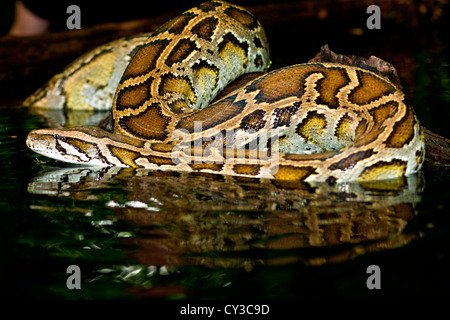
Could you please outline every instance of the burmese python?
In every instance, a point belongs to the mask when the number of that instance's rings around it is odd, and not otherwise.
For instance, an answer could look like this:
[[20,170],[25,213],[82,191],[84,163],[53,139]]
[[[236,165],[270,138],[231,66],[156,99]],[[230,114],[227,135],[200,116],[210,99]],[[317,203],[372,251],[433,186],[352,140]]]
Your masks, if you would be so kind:
[[197,171],[248,177],[331,182],[375,180],[396,178],[414,173],[420,169],[424,158],[424,135],[412,108],[404,103],[404,95],[395,85],[368,70],[339,64],[323,63],[300,64],[272,71],[255,79],[212,104],[211,100],[231,81],[244,73],[266,70],[270,64],[267,41],[264,31],[258,21],[245,9],[220,1],[211,1],[191,9],[160,27],[133,56],[121,78],[115,93],[113,106],[114,134],[95,127],[43,129],[31,131],[27,139],[28,148],[52,158],[70,163],[105,166],[140,167],[163,170]]

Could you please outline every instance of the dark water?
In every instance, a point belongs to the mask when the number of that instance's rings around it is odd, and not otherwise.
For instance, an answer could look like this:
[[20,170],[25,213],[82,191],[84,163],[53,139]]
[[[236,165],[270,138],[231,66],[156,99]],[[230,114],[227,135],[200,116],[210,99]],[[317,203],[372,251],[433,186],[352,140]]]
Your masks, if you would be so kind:
[[[25,146],[26,135],[30,130],[48,125],[42,116],[23,108],[2,106],[0,110],[0,280],[2,296],[13,299],[238,299],[365,298],[369,299],[428,298],[449,298],[450,177],[447,171],[425,171],[414,177],[389,183],[330,185],[284,184],[215,176],[109,169],[98,170],[63,166],[32,153]],[[422,46],[408,43],[400,53],[396,45],[378,49],[393,55],[384,56],[398,68],[409,103],[414,106],[420,120],[430,130],[449,137],[450,73],[447,48],[436,46],[431,41]],[[81,273],[81,289],[69,289],[67,267],[77,265]],[[381,289],[369,289],[367,283],[372,274],[367,271],[370,265],[379,266]],[[70,114],[69,125],[81,120],[80,114]],[[365,46],[369,52],[379,47]],[[395,44],[395,36],[387,39]],[[60,121],[57,113],[52,121]]]
[[[286,184],[213,176],[112,169],[98,170],[61,166],[27,150],[24,141],[29,130],[44,126],[41,119],[24,109],[2,108],[0,120],[1,162],[0,198],[1,212],[1,274],[2,293],[10,298],[55,299],[183,298],[204,299],[251,298],[276,299],[323,298],[448,298],[450,196],[448,175],[426,172],[408,179],[379,184],[346,184],[342,186]],[[66,283],[70,264],[81,269],[81,289],[68,290]],[[366,269],[371,265],[379,266],[381,289],[369,290],[366,283],[369,276]]]

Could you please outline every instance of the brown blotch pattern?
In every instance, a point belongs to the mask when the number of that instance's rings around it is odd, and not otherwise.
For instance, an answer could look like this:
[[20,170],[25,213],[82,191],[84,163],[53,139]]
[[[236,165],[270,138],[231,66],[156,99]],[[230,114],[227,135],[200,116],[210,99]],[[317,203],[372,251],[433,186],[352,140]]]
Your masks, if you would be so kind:
[[153,79],[149,78],[141,83],[122,88],[117,94],[117,97],[115,103],[115,110],[122,111],[126,109],[137,109],[146,101],[151,97],[151,91],[150,87]]
[[131,60],[126,69],[121,79],[121,83],[123,83],[128,79],[143,75],[154,69],[156,65],[158,59],[163,51],[172,40],[156,40],[145,45],[140,48]]
[[166,129],[172,118],[162,115],[161,108],[158,103],[154,103],[145,110],[145,111],[137,115],[123,116],[119,121],[119,126],[127,132],[138,138],[148,140],[164,140],[168,134]]
[[264,61],[261,55],[257,54],[259,55],[256,55],[254,61],[254,65],[259,68],[259,67],[263,66],[264,62]]
[[302,167],[298,167],[286,165],[280,165],[277,171],[274,175],[275,179],[284,180],[295,180],[300,181],[304,180],[313,174],[316,174],[315,168],[310,166]]
[[104,162],[109,164],[109,161],[102,154],[95,143],[91,143],[77,139],[73,138],[64,138],[65,142],[70,144],[78,149],[78,151],[84,153],[87,157],[92,158],[97,158]]
[[255,37],[253,41],[253,42],[255,46],[255,47],[263,49],[261,48],[264,48],[264,46],[260,38],[259,37]]
[[371,143],[378,139],[381,134],[386,128],[385,126],[380,126],[382,127],[375,127],[369,132],[355,140],[353,144],[353,147],[358,147],[370,144]]
[[112,154],[117,158],[123,163],[131,167],[138,167],[138,166],[135,162],[135,160],[141,155],[137,152],[136,152],[118,147],[112,145],[108,145],[108,147]]
[[375,126],[380,126],[385,120],[394,116],[398,110],[398,103],[394,101],[392,101],[385,104],[379,106],[370,110],[369,112],[372,116],[374,120]]
[[201,121],[203,131],[209,129],[229,120],[242,113],[242,110],[247,106],[247,102],[245,100],[235,101],[236,95],[232,95],[221,100],[216,103],[211,105],[206,108],[200,110],[180,120],[177,125],[177,129],[184,129],[190,132],[194,132],[194,121]]
[[176,76],[172,74],[168,73],[161,76],[161,82],[159,86],[158,91],[159,95],[162,96],[169,93],[176,93],[181,94],[192,104],[196,104],[196,98],[194,90],[192,86],[188,77],[186,76]]
[[147,158],[150,163],[158,165],[158,166],[163,165],[177,165],[172,161],[171,157],[166,157],[150,156],[145,157]]
[[418,169],[420,167],[424,160],[425,154],[424,149],[420,148],[420,149],[416,151],[416,169]]
[[264,127],[266,123],[267,122],[263,119],[266,113],[264,110],[257,110],[245,116],[242,120],[239,127],[246,131],[252,130],[257,131]]
[[223,36],[223,40],[218,44],[218,54],[224,61],[224,56],[230,53],[227,51],[231,50],[233,53],[238,55],[242,60],[242,67],[245,69],[248,65],[248,59],[247,55],[248,47],[248,43],[239,41],[232,33],[228,33]]
[[217,67],[211,64],[204,60],[202,60],[192,66],[192,69],[194,73],[196,78],[197,78],[199,87],[203,90],[208,87],[211,93],[215,90],[218,84],[220,71]]
[[244,175],[248,175],[255,176],[259,174],[260,173],[261,165],[241,164],[235,164],[233,167],[233,171],[238,174]]
[[198,73],[201,69],[205,68],[212,71],[217,74],[219,73],[219,69],[216,66],[209,63],[205,60],[200,60],[200,61],[196,63],[192,66],[192,71],[193,69],[194,73]]
[[162,152],[167,153],[172,151],[173,149],[173,145],[165,143],[153,143],[150,148],[154,151],[158,152]]
[[356,129],[355,136],[355,141],[361,138],[365,133],[367,129],[368,125],[368,123],[366,119],[362,119],[358,124]]
[[371,157],[373,155],[378,153],[371,149],[370,149],[368,150],[367,150],[356,152],[341,160],[337,162],[332,164],[329,168],[331,170],[345,170],[353,168],[358,162]]
[[407,106],[406,109],[406,114],[398,121],[394,125],[391,133],[385,142],[386,147],[393,148],[402,148],[406,144],[410,142],[414,137],[415,116],[412,108]]
[[272,72],[252,82],[245,87],[246,93],[254,92],[258,92],[255,97],[256,103],[273,103],[288,97],[296,96],[300,98],[304,95],[304,89],[305,79],[310,73],[312,68],[305,67],[303,68],[287,68]]
[[346,114],[340,118],[337,124],[335,131],[335,137],[336,135],[338,141],[342,144],[346,144],[352,142],[349,135],[350,135],[352,122],[353,122],[351,118],[348,114]]
[[254,30],[258,27],[258,23],[256,19],[248,12],[234,7],[230,7],[225,10],[226,14],[240,23],[245,27],[250,30]]
[[211,40],[214,33],[218,24],[218,19],[213,17],[209,17],[202,20],[195,25],[191,30],[192,33],[197,35],[198,37],[209,41]]
[[193,18],[197,16],[198,15],[188,12],[183,14],[177,18],[169,22],[170,25],[167,27],[167,31],[173,34],[180,34],[182,33],[184,29]]
[[215,11],[217,7],[223,6],[222,5],[222,4],[218,2],[210,1],[212,2],[205,2],[198,6],[200,7],[198,7],[201,11],[206,12]]
[[219,172],[223,169],[223,164],[213,163],[192,163],[188,165],[195,171],[206,170],[210,170],[214,171]]
[[297,102],[290,106],[289,106],[281,108],[276,108],[273,113],[274,118],[275,117],[272,128],[275,129],[279,127],[285,126],[289,126],[291,117],[296,114],[300,106],[301,105]]
[[78,149],[78,151],[79,151],[87,155],[88,157],[92,152],[92,150],[96,150],[97,148],[95,144],[89,143],[78,139],[70,138],[65,138],[64,141],[65,142],[70,144]]
[[378,99],[383,96],[394,93],[396,89],[393,85],[387,82],[373,74],[365,71],[360,70],[356,70],[357,78],[358,76],[359,85],[353,89],[349,96],[349,100],[353,103],[361,105],[366,104]]
[[168,106],[172,112],[176,114],[180,114],[184,113],[187,107],[186,101],[183,99],[177,99],[173,101],[172,100],[169,104],[168,102]]
[[339,100],[337,96],[340,89],[348,84],[350,80],[345,69],[333,67],[335,68],[325,69],[321,72],[324,76],[323,78],[318,80],[317,85],[317,89],[320,95],[316,100],[316,104],[322,104],[326,105],[330,108],[335,109],[339,107]]
[[407,162],[402,160],[394,159],[388,162],[386,161],[380,161],[369,167],[365,168],[361,174],[357,179],[357,181],[369,181],[381,179],[386,178],[391,178],[394,176],[401,177],[399,176],[404,176],[407,168]]
[[304,119],[297,125],[296,132],[307,141],[310,141],[316,144],[320,144],[320,138],[322,137],[324,128],[325,128],[327,123],[325,115],[321,114],[316,111],[310,111]]
[[169,54],[167,58],[166,59],[165,63],[168,67],[172,67],[173,64],[182,62],[187,57],[194,51],[199,49],[196,46],[195,42],[192,41],[188,39],[182,39],[178,41],[178,42]]

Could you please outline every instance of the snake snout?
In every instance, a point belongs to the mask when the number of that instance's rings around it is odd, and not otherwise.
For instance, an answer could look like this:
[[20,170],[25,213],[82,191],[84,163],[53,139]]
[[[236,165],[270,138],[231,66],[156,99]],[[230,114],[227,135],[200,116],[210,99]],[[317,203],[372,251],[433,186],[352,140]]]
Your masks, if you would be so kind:
[[72,147],[70,151],[66,149],[70,147],[70,145],[64,142],[65,138],[58,134],[58,129],[40,129],[38,130],[34,130],[29,133],[26,142],[27,146],[32,150],[36,152],[49,158],[70,163],[80,163],[82,159],[78,155],[74,155],[74,151]]
[[34,130],[29,133],[26,140],[26,145],[32,150],[36,152],[44,155],[48,155],[51,151],[55,149],[56,141],[55,137],[52,135],[47,133],[45,129],[38,130]]

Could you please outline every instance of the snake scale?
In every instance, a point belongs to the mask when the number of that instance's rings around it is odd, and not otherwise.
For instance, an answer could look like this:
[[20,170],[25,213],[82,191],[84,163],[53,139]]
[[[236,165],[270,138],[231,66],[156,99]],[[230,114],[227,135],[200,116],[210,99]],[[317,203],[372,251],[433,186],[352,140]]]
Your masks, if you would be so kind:
[[[392,179],[412,174],[420,170],[424,159],[424,135],[412,107],[405,104],[403,94],[394,84],[372,72],[361,68],[331,63],[309,63],[290,66],[269,72],[251,81],[217,101],[210,103],[218,93],[241,74],[267,70],[270,65],[267,38],[259,22],[246,9],[221,1],[210,1],[189,10],[157,29],[133,55],[118,82],[113,101],[114,132],[108,132],[97,127],[86,127],[41,129],[30,132],[26,141],[29,148],[48,157],[70,163],[101,166],[139,167],[153,169],[212,173],[238,176],[289,180],[341,182]],[[66,91],[75,86],[68,77]],[[84,69],[93,62],[82,62]]]

